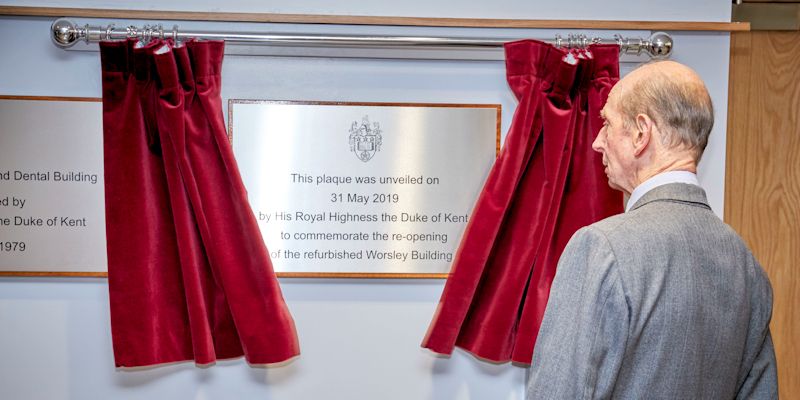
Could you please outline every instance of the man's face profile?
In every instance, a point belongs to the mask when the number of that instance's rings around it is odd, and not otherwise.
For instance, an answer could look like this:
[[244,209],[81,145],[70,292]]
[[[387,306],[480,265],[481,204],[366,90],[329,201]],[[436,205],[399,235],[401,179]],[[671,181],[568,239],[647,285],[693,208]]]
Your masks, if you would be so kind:
[[611,89],[607,102],[601,112],[604,123],[592,146],[594,150],[602,154],[602,160],[608,180],[609,186],[615,189],[630,193],[632,189],[630,186],[629,177],[632,173],[633,150],[631,146],[629,129],[625,126],[623,118],[617,106],[620,95],[620,84]]

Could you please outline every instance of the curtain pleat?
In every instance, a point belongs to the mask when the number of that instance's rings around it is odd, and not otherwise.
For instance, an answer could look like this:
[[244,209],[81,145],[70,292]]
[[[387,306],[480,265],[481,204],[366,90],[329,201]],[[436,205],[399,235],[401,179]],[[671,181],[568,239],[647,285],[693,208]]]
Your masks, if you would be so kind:
[[438,307],[422,345],[438,353],[451,354],[455,345],[489,361],[529,364],[559,256],[572,234],[581,227],[622,211],[622,194],[608,187],[599,154],[591,150],[591,144],[600,129],[599,114],[611,87],[618,79],[618,46],[592,45],[587,52],[571,53],[539,41],[525,40],[505,44],[508,82],[519,103],[502,150],[489,174],[464,234]]
[[154,41],[140,48],[131,41],[101,43],[106,191],[106,211],[112,334],[116,366],[132,367],[193,359],[198,365],[243,355],[252,365],[281,362],[300,354],[294,323],[284,301],[265,246],[246,197],[246,193],[225,132],[220,92],[223,42],[190,42],[174,49],[169,42]]

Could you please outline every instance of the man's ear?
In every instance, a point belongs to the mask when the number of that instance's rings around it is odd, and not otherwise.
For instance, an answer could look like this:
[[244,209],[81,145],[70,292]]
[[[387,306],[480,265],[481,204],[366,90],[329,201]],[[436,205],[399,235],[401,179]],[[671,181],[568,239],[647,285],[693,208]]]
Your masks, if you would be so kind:
[[655,126],[654,122],[650,117],[645,114],[638,114],[635,119],[635,130],[633,133],[632,142],[635,156],[640,156],[650,144],[650,142],[653,138]]

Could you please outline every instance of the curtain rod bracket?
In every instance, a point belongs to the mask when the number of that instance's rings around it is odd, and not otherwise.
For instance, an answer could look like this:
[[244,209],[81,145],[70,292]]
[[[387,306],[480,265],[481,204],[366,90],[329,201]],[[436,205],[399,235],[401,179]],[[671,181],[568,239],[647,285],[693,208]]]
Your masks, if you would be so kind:
[[[217,40],[224,40],[232,43],[249,44],[268,44],[285,46],[360,47],[437,47],[476,48],[501,47],[506,42],[519,39],[510,38],[407,37],[389,36],[291,34],[226,32],[179,32],[176,24],[171,31],[166,32],[161,25],[145,25],[140,29],[135,26],[130,26],[124,29],[116,29],[112,23],[104,27],[91,27],[87,24],[82,27],[64,18],[55,19],[51,27],[51,38],[58,47],[66,49],[83,40],[87,43],[108,40],[131,38],[139,38],[146,42],[152,39],[165,39],[170,38],[176,42],[190,38]],[[583,34],[569,34],[565,40],[560,34],[553,40],[546,41],[559,47],[576,48],[584,48],[591,44],[607,43],[620,45],[620,54],[629,54],[640,55],[644,52],[653,58],[668,58],[672,53],[673,41],[670,35],[664,32],[654,32],[648,39],[636,38],[625,38],[618,34],[611,39],[589,37]]]

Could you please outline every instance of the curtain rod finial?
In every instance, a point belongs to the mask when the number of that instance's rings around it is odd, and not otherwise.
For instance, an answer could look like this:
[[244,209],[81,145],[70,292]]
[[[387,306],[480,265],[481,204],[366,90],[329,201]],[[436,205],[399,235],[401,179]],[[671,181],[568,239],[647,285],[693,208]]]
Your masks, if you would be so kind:
[[81,30],[72,22],[64,18],[56,19],[51,26],[52,40],[58,46],[62,48],[68,48],[74,45],[81,37]]
[[653,58],[659,58],[657,59],[667,58],[671,55],[673,46],[673,41],[671,36],[664,32],[655,32],[648,38],[648,51]]

